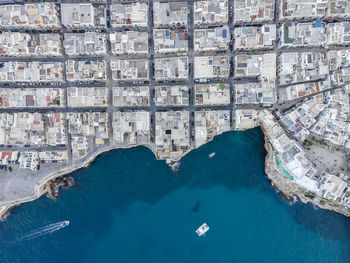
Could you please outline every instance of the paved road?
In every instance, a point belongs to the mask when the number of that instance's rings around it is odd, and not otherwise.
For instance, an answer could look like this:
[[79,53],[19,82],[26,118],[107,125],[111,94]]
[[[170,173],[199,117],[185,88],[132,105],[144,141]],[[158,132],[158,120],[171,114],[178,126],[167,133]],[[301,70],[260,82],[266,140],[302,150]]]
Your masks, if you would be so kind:
[[[153,31],[154,27],[153,20],[153,2],[150,1],[148,12],[148,28],[138,28],[142,32],[147,32],[150,43],[149,54],[145,55],[132,55],[114,56],[111,51],[110,41],[108,41],[106,56],[98,56],[88,57],[84,55],[80,55],[72,57],[67,55],[59,57],[21,57],[0,57],[0,63],[13,60],[28,62],[34,61],[50,62],[55,61],[62,62],[65,68],[65,62],[70,59],[79,60],[83,61],[87,59],[96,60],[102,59],[106,61],[107,65],[107,80],[103,82],[91,82],[87,81],[75,82],[71,82],[67,81],[54,83],[1,83],[0,88],[21,88],[25,87],[56,88],[65,88],[65,98],[67,102],[67,87],[107,87],[109,92],[108,105],[105,107],[86,107],[74,108],[63,105],[62,107],[48,108],[0,108],[0,113],[7,112],[71,112],[104,111],[109,113],[109,135],[112,140],[112,115],[114,111],[132,111],[145,110],[150,112],[151,118],[151,141],[154,142],[155,136],[155,111],[169,111],[184,110],[189,111],[190,121],[191,147],[194,147],[194,138],[195,134],[194,123],[194,111],[207,109],[216,110],[230,110],[231,114],[231,126],[232,124],[232,109],[254,109],[258,110],[262,109],[262,105],[243,104],[239,105],[235,105],[234,86],[239,83],[254,82],[259,82],[258,78],[247,77],[239,78],[234,77],[234,56],[241,53],[254,54],[263,54],[267,52],[274,52],[279,55],[283,52],[300,52],[304,51],[313,52],[325,52],[325,47],[301,47],[279,48],[276,43],[275,48],[264,50],[234,50],[234,39],[233,35],[235,27],[244,26],[252,26],[254,23],[242,23],[236,24],[228,23],[232,39],[229,50],[216,52],[220,54],[226,55],[230,58],[231,66],[230,74],[228,78],[208,80],[214,83],[228,83],[230,86],[230,104],[223,106],[202,106],[195,105],[194,96],[194,85],[199,81],[194,79],[194,57],[198,55],[204,55],[203,52],[195,52],[193,45],[194,31],[196,27],[194,25],[194,15],[193,6],[194,0],[188,0],[188,36],[189,42],[187,55],[189,59],[189,75],[188,80],[166,81],[156,81],[154,78],[154,58],[159,56],[168,57],[176,56],[176,54],[156,55],[154,51]],[[110,60],[115,57],[128,59],[135,58],[142,58],[149,59],[149,80],[143,81],[116,81],[112,79],[112,73],[110,67]],[[126,87],[148,85],[150,89],[150,106],[146,107],[115,107],[113,104],[113,93],[112,88],[118,86],[124,86]],[[155,85],[189,85],[189,105],[181,106],[162,107],[154,105]],[[295,100],[276,104],[270,109],[275,109],[284,110],[306,98],[300,98]],[[73,29],[63,28],[56,32],[63,38],[65,33],[92,31],[96,29]],[[122,31],[126,28],[111,28],[108,20],[107,27],[99,31],[108,34],[113,31]],[[234,1],[230,0],[228,8],[229,16],[229,21],[233,20]],[[276,7],[274,20],[267,23],[275,23],[280,26],[282,22],[278,19],[280,10]],[[36,34],[40,34],[44,31],[36,30],[24,30],[21,29],[17,32],[24,32]],[[16,147],[19,149],[44,149],[44,147],[34,146],[32,147]],[[106,0],[106,10],[109,14],[112,0]],[[68,151],[72,160],[70,148],[70,136],[67,136],[69,144],[65,147]],[[349,46],[336,46],[333,50],[349,49]],[[334,18],[332,22],[350,20],[349,18],[345,19]],[[315,21],[307,18],[297,20],[304,22]],[[289,85],[278,85],[276,89],[287,87]],[[275,0],[276,6],[279,6],[280,0]],[[211,28],[214,26],[202,26],[199,28]],[[55,147],[49,146],[45,149],[55,149]],[[253,25],[262,25],[266,23],[257,23]],[[91,145],[92,149],[95,149],[96,145]],[[66,3],[66,0],[62,0],[61,3]],[[61,149],[61,146],[56,149]],[[148,2],[147,0],[141,2]],[[308,81],[302,83],[308,83]]]

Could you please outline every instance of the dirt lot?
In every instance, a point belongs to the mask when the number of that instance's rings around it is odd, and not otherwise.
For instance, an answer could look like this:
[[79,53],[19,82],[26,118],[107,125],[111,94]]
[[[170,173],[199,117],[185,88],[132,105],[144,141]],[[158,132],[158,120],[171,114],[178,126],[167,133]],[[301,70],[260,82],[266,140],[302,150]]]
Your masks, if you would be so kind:
[[[347,171],[347,159],[346,154],[340,151],[336,151],[335,148],[329,147],[331,146],[321,144],[317,142],[313,141],[313,146],[305,146],[306,151],[308,155],[316,164],[320,170],[326,171],[332,174],[336,174],[342,171]],[[310,150],[307,149],[310,148]]]

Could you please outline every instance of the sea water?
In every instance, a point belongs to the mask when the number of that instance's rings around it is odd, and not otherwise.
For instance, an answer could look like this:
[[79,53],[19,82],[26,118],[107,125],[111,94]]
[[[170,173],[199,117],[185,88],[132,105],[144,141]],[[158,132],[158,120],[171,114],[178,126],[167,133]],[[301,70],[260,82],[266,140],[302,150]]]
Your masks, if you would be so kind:
[[[272,186],[264,171],[264,159],[266,155],[262,131],[259,128],[243,132],[232,132],[217,136],[214,140],[185,156],[176,174],[162,161],[157,161],[152,153],[144,147],[111,151],[100,156],[89,166],[73,173],[76,183],[73,187],[60,193],[60,198],[56,201],[44,197],[16,208],[6,220],[0,223],[0,263],[51,263],[62,262],[89,263],[102,262],[139,263],[146,262],[157,263],[262,262],[291,263],[308,262],[323,263],[350,262],[350,228],[349,219],[333,212],[315,208],[311,205],[305,205],[299,202],[288,204]],[[68,226],[39,234],[30,239],[25,237],[51,225],[65,220],[71,221]],[[204,237],[198,237],[195,231],[204,221],[211,228]],[[212,159],[207,156],[212,152],[217,153]]]

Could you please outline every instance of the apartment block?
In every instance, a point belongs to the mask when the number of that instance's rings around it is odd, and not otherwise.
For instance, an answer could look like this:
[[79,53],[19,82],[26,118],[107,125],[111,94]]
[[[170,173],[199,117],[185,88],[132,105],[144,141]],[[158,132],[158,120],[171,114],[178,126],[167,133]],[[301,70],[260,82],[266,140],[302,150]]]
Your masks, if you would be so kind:
[[327,32],[326,39],[326,43],[328,46],[333,45],[346,45],[350,44],[350,22],[340,22],[336,23],[330,23],[326,25],[326,34]]
[[250,23],[268,21],[272,21],[274,18],[275,4],[275,0],[235,0],[234,3],[235,10],[234,11],[234,23]]
[[102,112],[67,112],[68,128],[68,132],[71,138],[71,144],[72,156],[74,161],[85,158],[90,153],[94,146],[98,147],[105,145],[109,141],[108,118],[108,113]]
[[214,138],[214,136],[218,135],[231,130],[230,125],[230,111],[226,110],[213,110],[209,111],[195,111],[195,147],[197,148],[206,143]]
[[102,87],[68,87],[67,93],[68,101],[68,106],[73,107],[89,107],[102,106],[106,107],[108,104],[108,88]]
[[325,23],[319,22],[313,22],[301,23],[289,22],[284,24],[279,28],[281,37],[279,45],[282,47],[288,47],[309,46],[322,46],[325,44],[326,36],[326,32]]
[[65,27],[70,28],[82,28],[80,29],[89,28],[98,28],[106,26],[106,11],[104,5],[94,5],[90,3],[61,3],[61,15],[62,23]]
[[211,51],[228,50],[231,38],[230,35],[229,27],[227,26],[223,26],[225,27],[219,27],[204,29],[195,29],[194,32],[194,50],[198,52],[201,51]]
[[264,53],[266,54],[257,55],[241,54],[235,56],[235,68],[234,77],[258,77],[260,81],[265,82],[274,83],[276,78],[276,53]]
[[69,60],[67,61],[66,62],[66,74],[67,80],[72,82],[87,81],[105,81],[106,79],[106,61],[102,60],[98,60],[92,61],[93,60],[83,61],[73,60]]
[[88,55],[91,56],[99,56],[106,55],[107,45],[107,39],[106,34],[102,33],[90,32],[83,33],[64,33],[64,39],[63,44],[65,49],[65,53],[70,56]]
[[201,25],[227,25],[228,19],[228,0],[201,0],[199,1],[195,1],[194,4],[194,24],[198,26]]
[[279,79],[281,85],[290,84],[307,81],[314,81],[326,78],[329,73],[329,68],[327,59],[326,54],[318,52],[300,52],[302,53],[294,52],[289,53],[282,53],[279,58],[280,63],[279,70]]
[[114,55],[137,54],[142,55],[144,55],[148,54],[149,47],[148,46],[148,33],[146,32],[132,31],[125,31],[121,32],[111,32],[110,34],[111,50]]
[[279,90],[280,96],[280,101],[284,101],[293,100],[302,97],[308,96],[319,92],[325,90],[330,89],[331,87],[330,79],[328,77],[327,80],[323,81],[307,83],[305,83],[294,85],[289,86],[285,88],[280,88]]
[[167,29],[154,29],[153,32],[154,45],[154,49],[155,53],[167,53],[184,52],[188,51],[188,34],[187,30],[183,29],[177,29],[173,30]]
[[230,88],[229,84],[221,83],[209,83],[205,84],[195,85],[195,104],[198,105],[226,105],[230,103]]
[[189,68],[188,65],[188,57],[172,57],[168,58],[154,59],[155,71],[155,79],[158,80],[162,80],[183,79],[188,79]]
[[177,161],[190,149],[190,145],[189,118],[189,111],[172,111],[170,112],[156,112],[155,115],[156,137],[155,141],[156,145],[156,154],[159,159],[165,159],[173,161]]
[[41,56],[63,56],[62,40],[59,34],[33,34],[14,32],[2,32],[0,35],[0,56],[17,56],[21,57],[34,56],[32,57]]
[[141,2],[135,2],[137,3],[119,4],[112,4],[110,7],[111,17],[110,21],[112,27],[116,28],[123,27],[128,27],[132,26],[139,27],[148,27],[148,4]]
[[176,85],[174,86],[156,86],[155,89],[155,105],[158,106],[177,106],[188,105],[189,103],[189,90],[188,86],[184,86],[182,85],[180,86]]
[[219,55],[215,56],[195,57],[194,64],[194,77],[198,79],[203,78],[225,78],[229,76],[230,68],[230,62],[228,56],[220,56]]
[[324,1],[310,0],[282,0],[280,3],[280,19],[309,18],[320,18],[325,16],[327,12],[327,8],[329,0]]
[[350,82],[350,49],[345,49],[341,50],[331,50],[327,52],[327,60],[324,62],[328,62],[329,68],[329,74],[331,79],[331,83],[337,85],[349,84]]
[[31,3],[11,5],[0,5],[0,27],[7,29],[13,29],[17,28],[22,29],[33,29],[40,30],[57,29],[61,28],[58,9],[56,4],[47,2],[46,3]]
[[113,87],[113,105],[118,107],[122,107],[127,106],[127,107],[134,106],[142,107],[143,106],[149,106],[150,95],[149,88],[148,86],[137,86],[133,87],[127,86],[129,87]]
[[64,113],[37,113],[19,112],[17,113],[0,113],[0,144],[11,145],[62,145],[66,144],[66,121]]
[[258,111],[251,109],[244,109],[240,110],[238,109],[234,111],[234,130],[244,130],[254,128],[258,126],[259,126]]
[[63,64],[60,62],[41,62],[37,61],[31,62],[27,62],[9,61],[0,63],[0,82],[61,82],[64,80],[63,71]]
[[267,104],[269,105],[277,102],[277,97],[275,83],[269,83],[261,82],[263,83],[256,82],[252,83],[243,83],[235,84],[234,88],[235,92],[235,104]]
[[134,112],[113,112],[113,120],[112,124],[113,130],[113,142],[117,144],[122,146],[135,145],[149,145],[150,141],[150,113],[145,111],[138,111]]
[[275,43],[277,34],[276,33],[276,25],[264,25],[262,26],[238,27],[234,31],[234,37],[235,41],[234,48],[237,50],[245,50],[266,49],[270,49],[274,48]]
[[187,15],[188,10],[187,6],[187,2],[180,2],[176,1],[164,2],[154,1],[153,3],[154,21],[154,25],[157,27],[164,27],[179,26],[186,27],[188,18]]
[[136,80],[148,80],[149,76],[149,69],[148,60],[146,59],[111,59],[111,63],[112,76],[113,80],[133,81]]
[[32,107],[60,107],[65,106],[64,89],[60,88],[30,88],[28,87],[24,89],[18,88],[0,88],[0,108],[12,108],[19,107],[17,108]]

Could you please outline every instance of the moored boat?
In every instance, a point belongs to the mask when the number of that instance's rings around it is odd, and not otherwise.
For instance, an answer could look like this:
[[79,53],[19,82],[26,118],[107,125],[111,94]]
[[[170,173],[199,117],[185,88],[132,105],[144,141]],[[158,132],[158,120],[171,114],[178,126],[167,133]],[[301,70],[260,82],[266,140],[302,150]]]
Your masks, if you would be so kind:
[[206,232],[210,229],[208,225],[205,223],[204,223],[196,230],[196,234],[197,232],[198,236],[201,236],[205,235]]

